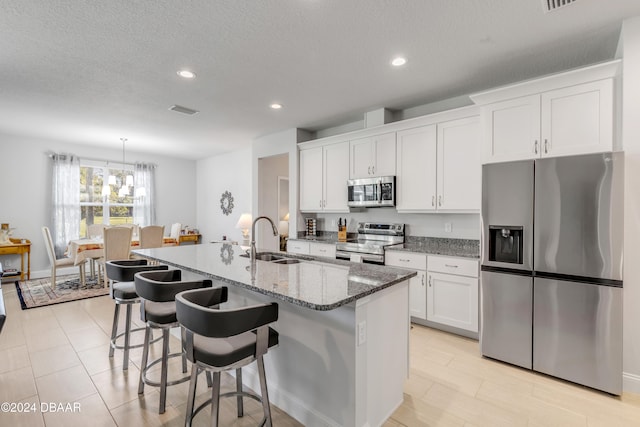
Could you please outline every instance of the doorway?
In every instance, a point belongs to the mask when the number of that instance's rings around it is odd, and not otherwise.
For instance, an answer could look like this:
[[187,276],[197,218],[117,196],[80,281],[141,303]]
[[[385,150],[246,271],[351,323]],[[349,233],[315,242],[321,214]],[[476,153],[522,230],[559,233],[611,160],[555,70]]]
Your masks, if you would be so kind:
[[[280,233],[288,232],[289,194],[289,155],[285,153],[258,159],[258,212],[254,218],[264,215],[270,218],[278,228]],[[267,221],[260,221],[256,226],[256,244],[259,249],[275,251],[280,250],[280,236],[274,236],[271,227]]]

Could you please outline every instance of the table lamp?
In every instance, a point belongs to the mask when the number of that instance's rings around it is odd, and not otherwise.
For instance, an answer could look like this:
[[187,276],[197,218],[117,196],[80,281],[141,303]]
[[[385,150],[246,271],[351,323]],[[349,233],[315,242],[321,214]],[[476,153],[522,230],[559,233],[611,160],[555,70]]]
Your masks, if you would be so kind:
[[237,222],[236,227],[242,230],[243,242],[244,246],[245,245],[249,244],[249,230],[252,225],[252,218],[251,214],[247,213],[243,213]]

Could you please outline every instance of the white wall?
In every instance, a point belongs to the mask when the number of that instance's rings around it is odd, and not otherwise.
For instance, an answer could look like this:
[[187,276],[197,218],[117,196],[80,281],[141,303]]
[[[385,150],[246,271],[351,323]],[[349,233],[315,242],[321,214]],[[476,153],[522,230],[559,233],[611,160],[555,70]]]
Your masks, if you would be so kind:
[[640,265],[637,261],[640,257],[640,194],[637,187],[640,181],[640,103],[640,35],[640,16],[624,21],[621,39],[621,53],[623,57],[623,89],[622,141],[625,154],[625,193],[624,224],[625,234],[624,251],[625,255],[624,272],[624,331],[623,340],[624,344],[623,363],[624,378],[623,389],[628,392],[640,393],[640,309]]
[[[235,227],[242,213],[251,213],[252,207],[252,159],[251,148],[233,152],[211,157],[197,161],[197,192],[196,215],[203,242],[222,240],[222,236],[227,236],[227,240],[242,241],[242,231]],[[221,195],[228,190],[234,198],[234,207],[230,215],[224,215],[220,206]]]
[[[32,277],[49,276],[49,263],[44,246],[41,230],[42,225],[51,225],[50,201],[51,197],[51,162],[47,154],[54,152],[62,152],[71,153],[82,157],[108,160],[115,164],[122,161],[122,149],[107,149],[86,146],[64,142],[22,137],[4,134],[0,134],[0,141],[2,165],[0,169],[0,222],[8,222],[15,230],[13,236],[32,240],[31,265]],[[176,222],[196,226],[195,207],[195,161],[132,152],[126,150],[126,163],[140,161],[158,164],[156,171],[157,223],[165,226],[167,235],[171,223]],[[0,259],[6,267],[19,268],[19,258],[4,256]]]

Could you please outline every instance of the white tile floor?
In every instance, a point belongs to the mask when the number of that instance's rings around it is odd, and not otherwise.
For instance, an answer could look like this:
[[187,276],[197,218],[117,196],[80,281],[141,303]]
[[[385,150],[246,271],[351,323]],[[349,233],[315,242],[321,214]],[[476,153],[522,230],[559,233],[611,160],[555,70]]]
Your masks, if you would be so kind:
[[[129,372],[122,372],[122,352],[117,351],[113,359],[108,358],[108,345],[114,302],[107,296],[22,311],[20,307],[14,285],[5,283],[2,288],[9,317],[0,338],[0,401],[36,405],[36,413],[0,413],[0,426],[175,426],[183,426],[188,382],[168,388],[166,414],[157,414],[159,395],[157,389],[147,386],[143,395],[137,394],[141,349],[132,350]],[[411,373],[405,387],[405,401],[384,427],[408,426],[640,426],[640,396],[632,395],[617,398],[582,387],[479,357],[478,342],[416,325],[411,332]],[[257,402],[246,400],[244,418],[236,419],[234,399],[223,399],[221,406],[221,426],[255,426],[261,418],[261,408]],[[40,412],[40,402],[78,402],[82,412]],[[275,426],[301,426],[298,422],[272,405]],[[171,361],[170,374],[180,375],[180,361],[176,358]],[[195,426],[209,425],[208,413],[202,413],[196,420]],[[204,400],[208,394],[204,381],[199,382],[199,399]],[[228,376],[222,381],[225,388],[232,389],[234,380]],[[172,344],[177,349],[179,344],[176,339]],[[159,354],[159,346],[152,351]]]

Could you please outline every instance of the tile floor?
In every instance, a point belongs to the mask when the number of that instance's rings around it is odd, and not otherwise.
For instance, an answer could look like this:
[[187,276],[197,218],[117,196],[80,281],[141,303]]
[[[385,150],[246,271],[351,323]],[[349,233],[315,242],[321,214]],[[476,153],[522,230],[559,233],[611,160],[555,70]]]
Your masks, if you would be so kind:
[[[110,327],[113,313],[113,302],[108,296],[21,311],[14,285],[5,283],[2,287],[8,318],[0,338],[0,402],[35,405],[35,413],[0,413],[0,426],[166,426],[183,426],[188,383],[168,388],[167,411],[162,416],[157,413],[159,395],[156,389],[147,386],[143,395],[137,395],[137,387],[141,350],[132,350],[129,372],[122,372],[122,353],[118,351],[112,360],[107,357]],[[478,342],[415,325],[411,332],[411,375],[405,386],[405,401],[384,427],[446,426],[640,426],[640,396],[632,395],[617,398],[585,388],[479,357]],[[261,406],[252,400],[245,401],[245,418],[236,419],[234,399],[223,399],[221,411],[221,426],[255,426],[261,417]],[[41,403],[78,402],[81,412],[41,411]],[[298,422],[272,405],[275,426],[301,426]],[[170,374],[180,375],[180,360],[176,358],[171,362]],[[202,380],[199,386],[199,400],[204,400],[208,393]],[[203,413],[193,425],[208,425],[209,417]],[[234,380],[228,375],[223,380],[224,388],[232,389]],[[179,348],[176,339],[171,346]]]

